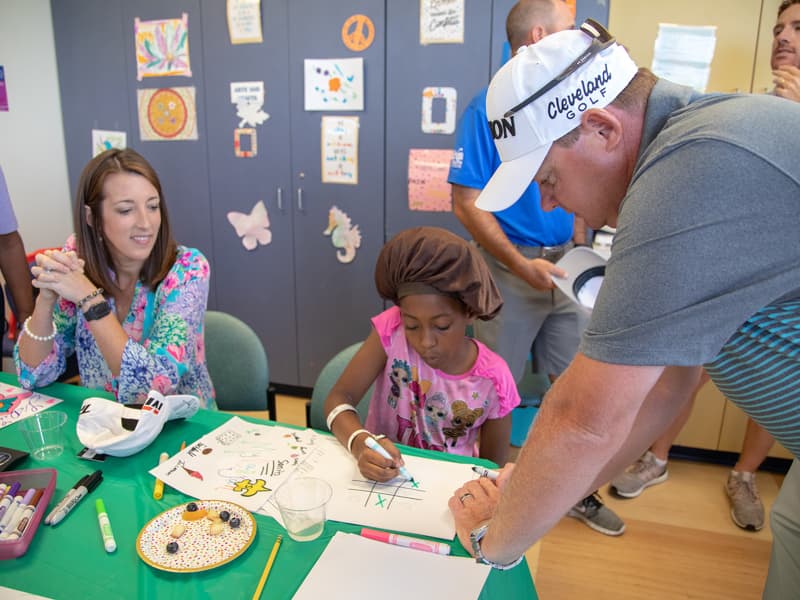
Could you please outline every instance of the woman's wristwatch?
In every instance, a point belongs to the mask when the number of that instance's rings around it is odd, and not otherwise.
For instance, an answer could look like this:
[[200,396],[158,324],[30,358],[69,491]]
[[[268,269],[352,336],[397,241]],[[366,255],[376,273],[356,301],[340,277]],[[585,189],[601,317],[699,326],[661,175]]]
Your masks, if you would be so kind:
[[104,300],[91,306],[83,312],[86,322],[100,319],[110,314],[112,310],[108,301]]
[[507,564],[501,564],[491,561],[484,556],[481,549],[480,542],[485,535],[488,529],[488,522],[470,531],[470,539],[476,562],[488,565],[494,569],[503,570],[508,570],[517,566],[523,560],[524,555]]

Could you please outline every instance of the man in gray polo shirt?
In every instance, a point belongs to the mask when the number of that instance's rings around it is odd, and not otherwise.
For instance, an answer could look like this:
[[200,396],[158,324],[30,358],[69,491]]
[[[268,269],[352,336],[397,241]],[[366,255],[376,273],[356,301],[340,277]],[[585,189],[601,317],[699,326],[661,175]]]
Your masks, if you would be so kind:
[[[697,376],[698,365],[704,365],[718,388],[795,455],[800,457],[800,209],[800,105],[769,96],[703,95],[638,70],[623,48],[599,25],[590,21],[578,30],[553,34],[514,57],[492,80],[487,97],[487,113],[503,163],[476,202],[479,207],[498,211],[515,198],[534,172],[545,209],[560,206],[584,218],[593,229],[607,224],[617,228],[612,255],[578,354],[550,391],[514,469],[505,469],[498,482],[500,494],[486,478],[465,483],[450,500],[460,540],[483,560],[499,568],[513,563],[587,491],[603,484],[641,454],[675,417]],[[773,550],[765,598],[786,598],[800,590],[800,468],[795,460],[772,510]]]

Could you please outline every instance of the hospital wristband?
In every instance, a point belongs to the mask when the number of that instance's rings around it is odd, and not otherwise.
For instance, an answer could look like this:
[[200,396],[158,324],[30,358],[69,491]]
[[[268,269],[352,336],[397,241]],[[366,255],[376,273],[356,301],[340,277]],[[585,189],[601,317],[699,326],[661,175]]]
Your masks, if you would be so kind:
[[346,403],[342,403],[332,409],[329,413],[326,418],[326,424],[329,431],[332,431],[332,424],[336,417],[337,417],[343,412],[350,411],[357,412],[355,407],[351,405]]
[[356,437],[362,434],[366,434],[372,436],[371,432],[363,428],[355,430],[348,438],[347,447],[348,453],[352,453],[352,446],[354,441]]

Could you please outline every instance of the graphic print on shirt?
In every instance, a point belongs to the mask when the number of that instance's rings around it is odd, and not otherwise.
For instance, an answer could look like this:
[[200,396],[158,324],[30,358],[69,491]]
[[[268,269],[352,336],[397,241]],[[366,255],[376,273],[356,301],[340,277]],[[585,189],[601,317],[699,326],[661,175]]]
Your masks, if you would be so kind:
[[387,399],[388,404],[395,409],[401,396],[401,385],[408,385],[411,378],[411,369],[406,361],[398,359],[393,359],[392,368],[389,377],[391,384],[390,394]]
[[470,409],[466,402],[459,400],[455,400],[450,407],[451,413],[451,427],[446,427],[442,429],[445,439],[445,447],[450,440],[450,447],[455,447],[459,438],[466,435],[468,431],[482,415],[485,412],[483,408]]

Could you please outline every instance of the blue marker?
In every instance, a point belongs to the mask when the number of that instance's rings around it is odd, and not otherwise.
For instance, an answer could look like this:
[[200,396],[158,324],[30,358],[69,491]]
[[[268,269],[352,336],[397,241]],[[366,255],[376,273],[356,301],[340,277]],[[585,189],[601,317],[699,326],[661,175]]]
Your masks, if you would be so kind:
[[[386,449],[370,436],[368,436],[365,441],[365,445],[387,459],[392,460],[393,459]],[[399,471],[402,476],[411,482],[415,481],[405,466],[400,466]]]

